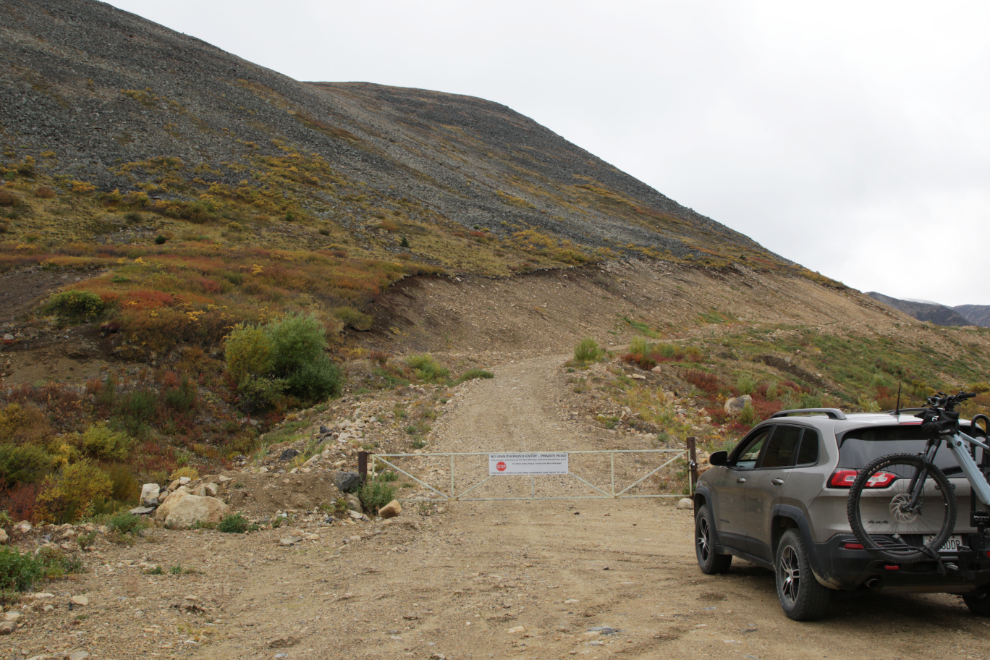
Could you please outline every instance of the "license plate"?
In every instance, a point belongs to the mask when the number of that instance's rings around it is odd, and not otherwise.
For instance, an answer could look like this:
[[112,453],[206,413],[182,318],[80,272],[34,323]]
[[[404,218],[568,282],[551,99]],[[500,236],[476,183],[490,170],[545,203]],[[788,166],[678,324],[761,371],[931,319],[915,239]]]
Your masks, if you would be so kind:
[[[951,535],[946,541],[938,552],[943,553],[958,552],[963,543],[960,535]],[[934,535],[925,535],[923,541],[927,544],[934,540]]]

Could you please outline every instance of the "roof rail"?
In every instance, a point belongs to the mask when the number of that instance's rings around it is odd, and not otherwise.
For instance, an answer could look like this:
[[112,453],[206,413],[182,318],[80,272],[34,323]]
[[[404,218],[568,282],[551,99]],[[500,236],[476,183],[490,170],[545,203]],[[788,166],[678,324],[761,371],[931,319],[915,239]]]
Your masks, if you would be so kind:
[[847,420],[846,416],[841,410],[834,408],[805,408],[803,409],[797,409],[785,410],[774,413],[771,418],[787,417],[791,415],[806,414],[825,414],[829,419],[838,420]]

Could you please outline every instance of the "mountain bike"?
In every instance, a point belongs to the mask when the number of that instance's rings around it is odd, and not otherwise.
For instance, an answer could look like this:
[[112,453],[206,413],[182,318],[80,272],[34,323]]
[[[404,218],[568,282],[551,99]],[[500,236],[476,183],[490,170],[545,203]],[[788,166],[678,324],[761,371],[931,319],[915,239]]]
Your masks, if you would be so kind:
[[[892,564],[905,565],[927,560],[934,560],[944,572],[942,556],[990,549],[985,532],[990,525],[990,514],[976,506],[972,496],[990,508],[990,446],[984,442],[961,432],[956,406],[976,394],[960,392],[954,396],[940,393],[927,399],[927,407],[917,413],[923,433],[930,436],[921,454],[900,453],[882,456],[861,469],[850,489],[847,504],[847,514],[852,531],[865,550]],[[963,545],[963,536],[953,536],[957,514],[957,485],[961,496],[969,496],[971,503],[970,522],[979,532],[969,537],[970,546]],[[942,444],[948,445],[959,466],[945,470],[952,474],[961,471],[969,484],[953,484],[934,461]],[[990,418],[981,414],[971,419],[972,430],[981,419],[990,432]],[[977,447],[982,448],[980,464],[974,459]]]

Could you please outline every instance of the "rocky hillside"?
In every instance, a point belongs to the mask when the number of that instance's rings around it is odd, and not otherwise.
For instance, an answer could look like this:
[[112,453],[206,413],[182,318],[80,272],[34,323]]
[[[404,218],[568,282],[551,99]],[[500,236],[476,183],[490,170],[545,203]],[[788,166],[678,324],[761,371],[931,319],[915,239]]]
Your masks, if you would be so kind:
[[[742,259],[769,266],[788,263],[746,237],[679,204],[527,118],[498,103],[458,95],[357,83],[301,83],[96,0],[0,0],[0,53],[6,65],[0,73],[0,138],[7,167],[29,169],[102,192],[143,190],[158,208],[187,219],[197,219],[196,212],[168,206],[169,201],[210,197],[215,203],[247,201],[255,205],[223,217],[268,235],[285,220],[311,227],[329,224],[338,243],[349,237],[356,247],[399,251],[399,240],[381,240],[372,229],[407,222],[457,226],[501,237],[529,229],[554,241],[566,241],[585,251],[597,249],[690,259]],[[198,218],[217,221],[214,208]]]
[[978,325],[955,309],[935,303],[916,302],[897,299],[875,292],[867,292],[869,296],[920,321],[927,321],[942,326],[959,326]]

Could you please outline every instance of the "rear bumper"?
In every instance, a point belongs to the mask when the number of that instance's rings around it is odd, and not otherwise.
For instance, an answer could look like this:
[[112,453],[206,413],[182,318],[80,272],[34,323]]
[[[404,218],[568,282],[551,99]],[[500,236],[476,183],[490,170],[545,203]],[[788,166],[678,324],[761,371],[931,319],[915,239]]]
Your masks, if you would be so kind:
[[[845,543],[859,543],[853,535],[844,534],[835,536],[827,542],[814,544],[818,556],[821,573],[820,577],[828,586],[844,590],[866,588],[886,592],[940,592],[963,593],[985,585],[990,585],[990,558],[984,549],[942,555],[942,561],[946,568],[944,575],[935,561],[925,561],[910,565],[894,565],[877,558],[865,550],[844,548]],[[977,535],[963,535],[963,544],[978,543]]]

